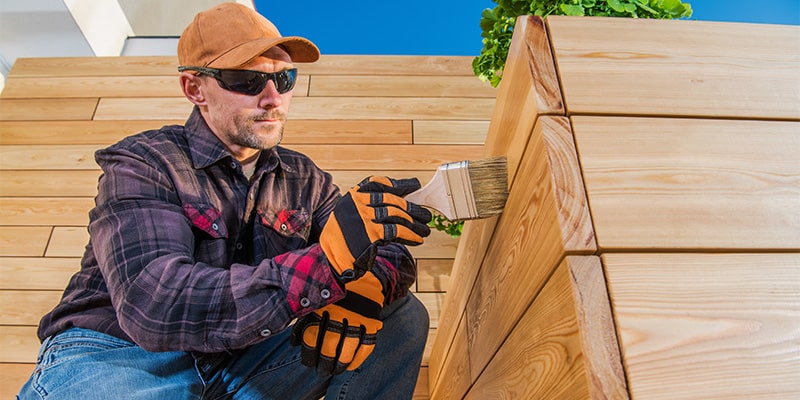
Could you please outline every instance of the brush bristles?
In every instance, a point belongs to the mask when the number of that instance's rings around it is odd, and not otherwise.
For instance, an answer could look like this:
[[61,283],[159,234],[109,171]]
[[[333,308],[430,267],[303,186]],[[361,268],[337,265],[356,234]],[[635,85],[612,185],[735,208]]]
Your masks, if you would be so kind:
[[508,183],[507,160],[505,156],[500,156],[477,160],[469,160],[467,166],[478,218],[483,218],[502,213],[508,197]]

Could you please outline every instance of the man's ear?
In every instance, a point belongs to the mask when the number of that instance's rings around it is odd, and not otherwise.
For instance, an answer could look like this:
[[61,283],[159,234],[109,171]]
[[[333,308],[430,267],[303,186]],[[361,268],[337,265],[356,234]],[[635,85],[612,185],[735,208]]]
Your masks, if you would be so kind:
[[201,88],[204,82],[196,75],[186,72],[181,72],[180,79],[180,84],[185,97],[194,104],[200,106],[206,105],[206,100]]

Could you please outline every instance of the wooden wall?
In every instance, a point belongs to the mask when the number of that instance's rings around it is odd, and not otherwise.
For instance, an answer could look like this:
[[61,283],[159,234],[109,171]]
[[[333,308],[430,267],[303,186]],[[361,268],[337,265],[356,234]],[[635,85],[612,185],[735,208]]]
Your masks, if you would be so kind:
[[519,17],[486,142],[486,155],[507,154],[510,164],[510,198],[502,217],[468,223],[458,249],[449,287],[429,365],[432,399],[767,399],[800,397],[800,78],[800,27],[790,26],[549,16],[546,23],[535,17]]
[[[76,270],[88,237],[86,226],[100,171],[93,159],[93,152],[135,132],[184,121],[192,108],[179,91],[175,57],[114,57],[106,58],[73,58],[19,59],[12,68],[0,100],[0,397],[11,398],[32,370],[39,344],[34,332],[40,317],[57,302],[70,275]],[[497,91],[473,76],[469,57],[358,56],[324,56],[317,64],[299,64],[300,78],[293,99],[284,144],[312,156],[320,166],[332,172],[338,184],[345,189],[371,174],[386,174],[396,177],[418,176],[424,183],[441,163],[480,157]],[[437,232],[422,246],[411,250],[420,263],[416,292],[431,312],[431,339],[439,326],[438,318],[458,241]],[[427,352],[416,398],[428,398]]]

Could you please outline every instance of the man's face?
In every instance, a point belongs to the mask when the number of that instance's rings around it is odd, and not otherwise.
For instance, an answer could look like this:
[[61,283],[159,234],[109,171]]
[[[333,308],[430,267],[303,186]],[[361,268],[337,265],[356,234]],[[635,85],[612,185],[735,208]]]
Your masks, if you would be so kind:
[[[293,90],[280,95],[276,90],[274,82],[270,81],[260,93],[252,96],[231,91],[221,88],[212,76],[199,76],[203,81],[203,93],[206,99],[206,107],[201,107],[204,117],[212,130],[233,154],[238,158],[248,157],[254,150],[265,150],[276,146],[281,142]],[[276,72],[293,67],[289,55],[280,48],[275,47],[241,67],[237,68],[265,72]]]

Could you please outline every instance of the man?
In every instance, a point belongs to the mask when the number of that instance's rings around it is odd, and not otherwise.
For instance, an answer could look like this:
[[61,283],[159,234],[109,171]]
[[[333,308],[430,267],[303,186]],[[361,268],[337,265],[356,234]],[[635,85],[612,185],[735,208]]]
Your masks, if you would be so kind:
[[381,399],[412,397],[428,329],[428,316],[422,304],[408,292],[417,268],[403,244],[420,244],[429,232],[430,212],[401,198],[419,187],[419,181],[371,177],[342,196],[330,177],[302,154],[279,147],[296,77],[293,62],[316,62],[320,53],[312,42],[298,37],[282,37],[271,23],[246,6],[228,2],[198,14],[179,39],[178,54],[181,88],[195,107],[184,126],[169,126],[132,136],[95,154],[102,171],[95,208],[90,212],[89,240],[79,272],[71,279],[60,303],[40,322],[39,335],[43,342],[35,370],[19,394],[19,399],[319,399]]

